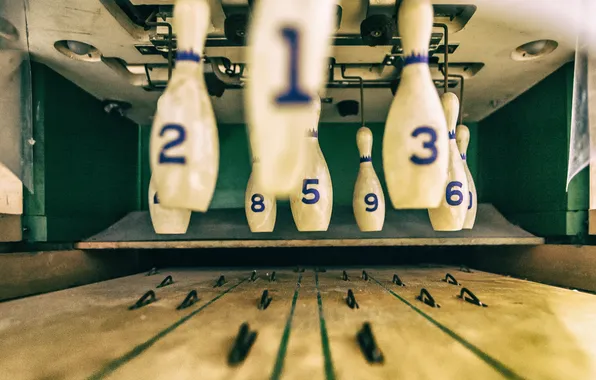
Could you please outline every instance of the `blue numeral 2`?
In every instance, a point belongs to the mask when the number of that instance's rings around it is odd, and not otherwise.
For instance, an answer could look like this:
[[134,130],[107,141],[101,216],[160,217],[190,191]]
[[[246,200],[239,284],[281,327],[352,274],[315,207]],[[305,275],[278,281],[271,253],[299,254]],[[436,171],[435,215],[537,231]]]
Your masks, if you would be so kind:
[[173,164],[186,164],[186,157],[182,156],[170,156],[166,154],[167,150],[175,147],[181,144],[185,141],[186,137],[186,132],[183,126],[176,124],[165,124],[162,128],[159,134],[162,138],[166,131],[172,130],[177,132],[178,136],[173,140],[165,144],[162,148],[159,157],[159,163],[162,164],[172,163]]
[[299,88],[298,81],[298,68],[300,60],[299,59],[299,48],[300,36],[297,29],[287,27],[282,29],[281,33],[283,38],[288,42],[290,55],[289,60],[289,88],[280,94],[276,99],[276,104],[301,104],[308,103],[312,100],[310,96]]
[[423,148],[430,150],[430,157],[420,157],[416,155],[412,155],[410,158],[410,161],[417,165],[428,165],[433,163],[437,159],[438,151],[436,145],[437,139],[437,135],[434,129],[430,127],[426,126],[416,128],[412,133],[411,136],[415,138],[422,134],[429,136],[429,140],[423,143]]

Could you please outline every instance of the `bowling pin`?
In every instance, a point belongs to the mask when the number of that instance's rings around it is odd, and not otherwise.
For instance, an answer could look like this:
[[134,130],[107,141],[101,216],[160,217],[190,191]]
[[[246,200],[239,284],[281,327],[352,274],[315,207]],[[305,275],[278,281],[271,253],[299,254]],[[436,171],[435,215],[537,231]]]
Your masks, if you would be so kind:
[[373,135],[369,128],[363,126],[358,130],[356,138],[358,150],[360,155],[360,166],[358,176],[355,185],[353,197],[353,209],[357,224],[361,231],[381,231],[383,227],[385,216],[385,201],[382,186],[375,172],[372,162],[372,151]]
[[311,121],[306,129],[306,152],[306,160],[302,174],[300,184],[290,196],[290,205],[294,221],[299,231],[326,231],[329,225],[332,212],[333,202],[333,192],[331,179],[329,171],[318,141],[318,123],[320,112],[320,98],[315,99],[317,107],[317,115],[316,119]]
[[155,233],[160,234],[185,234],[189,225],[191,216],[191,210],[168,208],[164,207],[160,202],[160,198],[156,190],[153,175],[149,183],[148,201],[151,220]]
[[441,99],[446,120],[449,131],[448,151],[449,155],[448,166],[448,177],[447,184],[443,186],[443,196],[439,207],[428,210],[430,219],[432,226],[435,231],[457,231],[462,229],[465,221],[469,202],[469,193],[467,179],[463,161],[456,143],[456,134],[455,127],[457,123],[459,105],[459,101],[456,95],[452,93],[444,93]]
[[470,133],[468,127],[464,125],[459,125],[456,129],[456,140],[459,151],[463,160],[464,166],[468,183],[469,196],[468,209],[463,227],[465,229],[472,229],[475,222],[477,211],[477,193],[473,179],[467,163],[467,150],[470,138]]
[[0,164],[0,214],[6,214],[19,215],[23,214],[23,183],[8,167],[1,163]]
[[286,198],[298,186],[305,162],[307,143],[304,138],[304,128],[316,113],[316,100],[327,79],[325,75],[327,69],[332,34],[335,26],[336,0],[259,0],[255,5],[248,40],[247,65],[250,71],[250,78],[246,86],[247,91],[245,108],[247,116],[252,154],[260,159],[260,170],[255,173],[257,181],[273,195],[279,198]]
[[253,170],[248,182],[245,194],[245,210],[246,216],[251,232],[270,232],[274,230],[276,219],[276,201],[275,197],[271,196],[267,192],[254,178],[254,174],[260,165],[258,157],[253,158]]
[[162,205],[171,208],[179,208],[205,212],[208,208],[213,195],[217,178],[219,162],[219,144],[215,118],[204,80],[201,56],[210,23],[210,12],[207,0],[177,0],[174,10],[174,21],[177,33],[177,50],[176,67],[167,88],[158,103],[152,129],[150,147],[150,160],[156,188]]
[[430,0],[402,0],[398,16],[398,23],[404,54],[404,67],[401,75],[401,79],[387,118],[383,142],[383,163],[389,195],[394,208],[401,209],[431,208],[436,207],[441,203],[447,178],[447,171],[449,155],[447,128],[440,100],[437,94],[428,66],[428,51],[433,21],[433,9]]

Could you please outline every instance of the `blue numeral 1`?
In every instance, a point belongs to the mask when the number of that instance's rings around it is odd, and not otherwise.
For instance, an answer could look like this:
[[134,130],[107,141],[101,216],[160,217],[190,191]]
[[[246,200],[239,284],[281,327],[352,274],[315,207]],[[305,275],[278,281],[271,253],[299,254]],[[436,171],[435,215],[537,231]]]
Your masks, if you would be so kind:
[[290,55],[289,64],[289,88],[285,91],[276,98],[276,104],[297,104],[308,103],[312,100],[310,96],[301,90],[298,85],[299,44],[299,34],[297,30],[293,28],[282,28],[282,37],[288,42]]

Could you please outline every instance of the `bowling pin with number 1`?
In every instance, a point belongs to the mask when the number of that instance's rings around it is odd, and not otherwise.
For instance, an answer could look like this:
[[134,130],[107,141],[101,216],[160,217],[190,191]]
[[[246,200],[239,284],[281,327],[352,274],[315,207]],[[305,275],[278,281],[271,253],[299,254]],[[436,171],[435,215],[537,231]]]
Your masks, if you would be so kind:
[[383,141],[383,163],[389,195],[394,208],[405,209],[433,208],[439,205],[444,194],[449,156],[447,129],[445,118],[428,66],[429,55],[428,51],[433,22],[433,8],[430,0],[402,0],[398,16],[398,24],[404,52],[404,65],[399,86],[388,114]]
[[150,160],[156,188],[162,205],[166,207],[186,209],[203,212],[207,211],[214,192],[219,166],[219,144],[215,118],[205,84],[201,55],[203,51],[210,20],[210,8],[207,0],[178,0],[174,8],[174,22],[176,27],[177,41],[176,67],[166,90],[159,100],[151,134],[150,153]]

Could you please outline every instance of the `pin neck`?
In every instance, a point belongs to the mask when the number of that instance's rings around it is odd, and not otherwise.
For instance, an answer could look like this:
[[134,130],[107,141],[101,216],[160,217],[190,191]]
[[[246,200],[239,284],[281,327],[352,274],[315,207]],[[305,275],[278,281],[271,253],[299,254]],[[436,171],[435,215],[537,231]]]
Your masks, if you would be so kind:
[[465,153],[461,153],[461,157],[464,161],[468,158],[467,157]]
[[416,53],[412,52],[412,54],[404,57],[404,66],[406,66],[414,64],[424,64],[428,65],[429,59],[429,57],[427,53]]
[[372,162],[372,160],[371,156],[360,156],[360,163]]
[[313,129],[309,129],[306,134],[307,137],[309,137],[313,138],[318,139],[318,130]]
[[177,52],[176,57],[176,61],[177,63],[182,62],[192,62],[199,63],[201,62],[201,58],[200,54],[196,53],[191,49],[189,50],[182,50]]
[[456,138],[456,134],[455,130],[449,130],[448,135],[449,139],[451,140],[455,140]]

